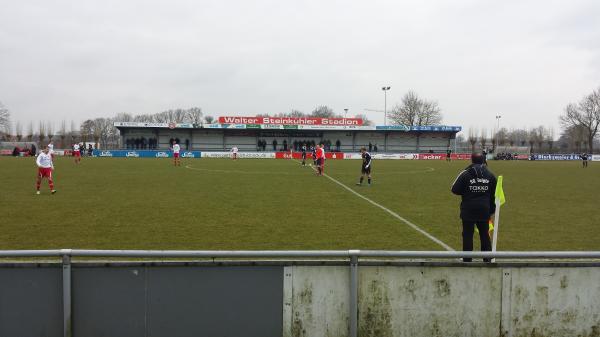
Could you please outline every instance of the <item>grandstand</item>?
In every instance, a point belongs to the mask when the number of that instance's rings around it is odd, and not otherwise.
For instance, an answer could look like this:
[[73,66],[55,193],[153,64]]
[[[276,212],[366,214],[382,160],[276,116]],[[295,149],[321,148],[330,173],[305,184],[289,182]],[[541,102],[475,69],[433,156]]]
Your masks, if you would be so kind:
[[[233,124],[221,123],[227,119],[221,117],[218,124],[160,123],[116,122],[114,126],[120,130],[122,148],[139,150],[150,149],[162,150],[168,149],[173,139],[181,144],[184,150],[221,151],[237,146],[242,151],[285,151],[299,148],[301,143],[325,142],[327,150],[343,152],[356,152],[363,146],[370,147],[378,152],[411,153],[441,153],[455,146],[456,135],[462,128],[458,126],[362,126],[362,120],[354,119],[329,118],[322,124],[318,121],[312,125],[306,125],[301,122],[273,124],[258,123],[254,124]],[[354,120],[359,125],[331,125],[339,120]]]

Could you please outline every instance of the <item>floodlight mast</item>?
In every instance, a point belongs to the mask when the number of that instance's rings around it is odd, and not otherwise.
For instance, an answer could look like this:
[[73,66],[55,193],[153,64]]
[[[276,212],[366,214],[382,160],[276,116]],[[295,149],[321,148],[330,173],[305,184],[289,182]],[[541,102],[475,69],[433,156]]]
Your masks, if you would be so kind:
[[387,124],[387,91],[388,91],[392,88],[389,86],[385,86],[381,88],[384,92],[384,126],[388,125]]

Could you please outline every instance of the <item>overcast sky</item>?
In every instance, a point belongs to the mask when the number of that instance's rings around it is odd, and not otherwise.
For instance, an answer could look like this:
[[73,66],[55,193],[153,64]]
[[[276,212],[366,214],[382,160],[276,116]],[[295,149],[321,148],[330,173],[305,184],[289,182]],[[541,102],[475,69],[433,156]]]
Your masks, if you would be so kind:
[[[424,97],[438,101],[444,115],[444,124],[493,129],[496,115],[501,115],[501,126],[529,127],[541,124],[559,129],[557,120],[565,105],[600,87],[600,0],[487,1],[483,0],[407,1],[241,1],[147,1],[108,0],[96,1],[0,0],[0,101],[10,109],[13,121],[54,121],[56,126],[63,120],[79,122],[89,118],[113,116],[118,112],[153,113],[173,108],[201,107],[205,113],[215,116],[287,112],[294,108],[309,113],[316,105],[328,105],[340,114],[347,107],[350,114],[363,113],[365,108],[384,110],[384,96],[380,86],[390,85],[387,108],[392,108],[409,89]],[[369,117],[379,124],[383,123],[383,113],[368,112]]]

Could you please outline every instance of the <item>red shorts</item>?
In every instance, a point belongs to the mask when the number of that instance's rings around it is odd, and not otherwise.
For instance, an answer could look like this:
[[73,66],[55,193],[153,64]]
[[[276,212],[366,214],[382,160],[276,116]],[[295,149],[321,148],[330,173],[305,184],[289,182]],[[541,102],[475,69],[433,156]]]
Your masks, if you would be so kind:
[[76,157],[80,157],[80,151],[73,151],[73,156]]
[[38,168],[38,176],[41,178],[48,177],[46,178],[52,179],[52,168]]
[[173,153],[173,157],[175,158],[179,158],[179,153]]

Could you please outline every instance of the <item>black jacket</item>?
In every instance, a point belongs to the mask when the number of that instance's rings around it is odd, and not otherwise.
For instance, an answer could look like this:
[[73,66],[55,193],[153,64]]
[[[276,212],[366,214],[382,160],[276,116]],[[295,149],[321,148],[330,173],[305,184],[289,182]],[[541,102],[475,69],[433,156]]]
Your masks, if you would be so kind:
[[452,186],[451,190],[454,194],[462,196],[462,202],[460,207],[461,211],[460,215],[461,219],[469,221],[487,221],[495,211],[495,192],[497,181],[495,176],[489,171],[485,165],[476,164],[472,164],[459,174]]

